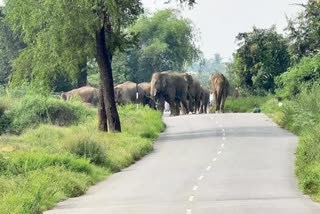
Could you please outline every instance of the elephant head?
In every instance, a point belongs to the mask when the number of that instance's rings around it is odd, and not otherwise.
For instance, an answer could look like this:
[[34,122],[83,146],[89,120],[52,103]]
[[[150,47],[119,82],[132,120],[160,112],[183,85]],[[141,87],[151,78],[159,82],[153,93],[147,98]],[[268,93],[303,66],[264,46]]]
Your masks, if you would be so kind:
[[67,99],[67,93],[66,92],[62,92],[60,96],[62,99],[66,101]]
[[160,73],[161,72],[157,72],[153,74],[151,80],[151,91],[150,95],[153,97],[154,97],[159,93],[163,90],[162,89],[166,87],[167,83],[167,76]]
[[114,90],[115,98],[115,102],[118,104],[120,104],[120,102],[122,98],[121,99],[122,95],[122,88],[118,87],[115,87]]

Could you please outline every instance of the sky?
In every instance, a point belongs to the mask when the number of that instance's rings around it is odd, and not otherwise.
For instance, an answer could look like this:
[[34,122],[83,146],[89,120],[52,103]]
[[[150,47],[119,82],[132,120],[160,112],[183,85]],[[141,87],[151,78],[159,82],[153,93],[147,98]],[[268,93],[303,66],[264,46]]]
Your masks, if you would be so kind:
[[[215,53],[219,53],[226,62],[232,57],[232,53],[237,49],[235,38],[239,32],[247,32],[251,30],[253,26],[260,28],[268,28],[275,24],[279,33],[284,33],[283,29],[286,27],[286,16],[291,17],[295,16],[297,12],[301,10],[301,6],[291,5],[297,3],[306,3],[308,0],[198,0],[197,4],[194,8],[182,7],[176,3],[164,4],[165,0],[142,0],[145,7],[152,12],[170,7],[181,10],[182,16],[188,18],[193,22],[199,37],[198,45],[207,58],[213,57]],[[3,5],[3,0],[0,0],[0,5]]]
[[237,48],[235,38],[239,32],[246,32],[251,31],[253,26],[260,28],[269,28],[275,24],[279,33],[284,33],[283,29],[286,27],[286,16],[293,17],[302,9],[300,6],[292,5],[298,3],[307,3],[307,0],[198,0],[198,4],[193,9],[189,10],[188,7],[183,8],[176,3],[164,4],[165,0],[142,0],[145,7],[152,12],[169,7],[175,8],[181,10],[182,16],[191,19],[195,26],[200,37],[199,45],[205,57],[209,58],[214,56],[215,53],[219,53],[225,61],[229,61]]

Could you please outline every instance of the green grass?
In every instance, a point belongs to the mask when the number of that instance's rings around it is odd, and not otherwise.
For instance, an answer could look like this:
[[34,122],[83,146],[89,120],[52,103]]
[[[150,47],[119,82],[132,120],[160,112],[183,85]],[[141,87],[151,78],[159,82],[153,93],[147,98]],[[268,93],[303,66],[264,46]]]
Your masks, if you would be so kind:
[[[119,111],[123,133],[102,133],[97,130],[96,110],[87,108],[76,103],[68,103],[57,100],[46,99],[44,103],[41,97],[43,107],[35,107],[29,102],[22,102],[18,100],[19,105],[14,105],[8,113],[16,111],[23,114],[19,120],[24,122],[19,123],[19,135],[5,134],[0,137],[0,213],[40,213],[54,206],[58,201],[83,194],[89,186],[94,184],[112,173],[123,169],[150,152],[153,148],[152,143],[164,128],[160,113],[145,107],[132,105],[119,107]],[[43,112],[42,109],[49,109],[53,106],[57,110],[68,108],[75,115],[81,115],[81,117],[73,117],[68,124],[53,123],[41,118],[49,118],[45,116],[40,118],[38,112]],[[59,118],[59,114],[50,114],[52,119]],[[20,124],[25,124],[30,118],[33,122],[26,126]],[[11,119],[16,117],[12,115]],[[33,101],[37,101],[36,97]]]
[[237,113],[241,112],[242,113],[248,112],[252,112],[255,107],[256,106],[261,108],[262,112],[264,110],[260,107],[271,98],[269,97],[249,96],[249,97],[229,98],[226,100],[225,105],[225,112],[230,112]]

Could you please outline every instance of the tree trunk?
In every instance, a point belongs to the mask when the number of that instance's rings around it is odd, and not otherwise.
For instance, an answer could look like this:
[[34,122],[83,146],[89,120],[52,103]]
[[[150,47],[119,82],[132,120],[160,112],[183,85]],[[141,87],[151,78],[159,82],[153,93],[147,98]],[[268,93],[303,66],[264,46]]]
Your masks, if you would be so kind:
[[118,112],[116,107],[114,95],[114,87],[112,71],[111,62],[111,56],[110,52],[107,48],[106,43],[105,27],[103,27],[96,32],[96,59],[99,66],[100,74],[100,82],[99,117],[99,130],[104,131],[121,132],[121,126]]

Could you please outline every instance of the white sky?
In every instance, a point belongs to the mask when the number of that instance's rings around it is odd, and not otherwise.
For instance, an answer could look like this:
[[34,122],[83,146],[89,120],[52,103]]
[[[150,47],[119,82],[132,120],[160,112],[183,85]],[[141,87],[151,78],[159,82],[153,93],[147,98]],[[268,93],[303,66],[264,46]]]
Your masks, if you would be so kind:
[[286,20],[285,16],[291,17],[301,10],[301,6],[289,5],[296,3],[307,3],[307,0],[198,0],[198,4],[193,9],[183,8],[175,3],[171,3],[170,5],[164,5],[165,0],[141,0],[150,11],[154,11],[168,7],[173,7],[182,10],[182,15],[192,20],[195,26],[200,33],[200,47],[206,57],[213,57],[213,53],[220,53],[225,60],[230,59],[237,46],[235,42],[236,35],[240,32],[244,32],[251,31],[253,26],[260,28],[268,28],[275,24],[276,24],[278,32],[283,33],[283,30],[286,26]]

